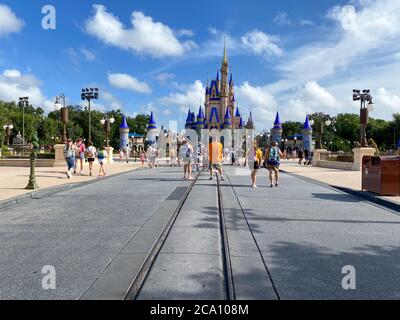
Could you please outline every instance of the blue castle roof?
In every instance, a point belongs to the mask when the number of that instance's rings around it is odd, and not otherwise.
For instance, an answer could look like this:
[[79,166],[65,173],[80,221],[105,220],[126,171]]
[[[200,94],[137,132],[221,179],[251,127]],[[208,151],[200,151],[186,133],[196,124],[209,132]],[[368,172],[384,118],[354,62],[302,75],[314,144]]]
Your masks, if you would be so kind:
[[[218,112],[216,107],[213,107],[211,111],[210,117],[209,119],[209,123],[214,123],[212,122],[219,123],[219,119]],[[213,119],[215,116],[215,121],[213,121]]]
[[231,116],[230,111],[228,106],[226,109],[226,111],[224,119],[231,119]]
[[157,129],[156,121],[155,121],[153,112],[152,111],[150,117],[147,128],[150,129]]
[[241,117],[238,106],[236,109],[235,116],[236,117]]
[[242,129],[244,125],[243,126],[243,121],[242,117],[240,117],[239,128]]
[[282,127],[282,123],[279,116],[279,112],[277,112],[276,117],[274,123],[274,129],[281,129]]
[[197,118],[197,119],[201,119],[201,120],[205,119],[204,113],[202,108],[200,105],[199,110],[199,112]]
[[127,123],[127,120],[124,114],[122,120],[122,121],[119,128],[122,129],[129,129],[129,127]]
[[232,72],[230,75],[229,85],[231,86],[233,82]]
[[308,130],[312,129],[312,128],[309,123],[309,119],[307,114],[306,118],[303,128],[303,129]]

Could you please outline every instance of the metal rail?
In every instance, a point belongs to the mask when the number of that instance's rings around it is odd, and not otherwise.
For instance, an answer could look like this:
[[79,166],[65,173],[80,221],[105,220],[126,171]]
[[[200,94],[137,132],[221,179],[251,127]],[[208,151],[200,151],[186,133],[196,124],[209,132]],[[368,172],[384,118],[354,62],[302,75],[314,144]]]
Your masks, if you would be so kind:
[[197,180],[200,174],[199,172],[187,189],[184,194],[167,223],[157,240],[150,251],[149,255],[147,256],[140,269],[137,275],[130,286],[125,295],[124,300],[135,300],[138,296],[151,269],[172,228],[186,200]]
[[227,300],[236,300],[234,285],[232,270],[231,261],[227,231],[224,211],[222,194],[221,189],[220,182],[217,176],[217,187],[218,201],[219,221],[221,237],[222,255],[223,268],[224,276],[224,281],[226,289],[226,296]]

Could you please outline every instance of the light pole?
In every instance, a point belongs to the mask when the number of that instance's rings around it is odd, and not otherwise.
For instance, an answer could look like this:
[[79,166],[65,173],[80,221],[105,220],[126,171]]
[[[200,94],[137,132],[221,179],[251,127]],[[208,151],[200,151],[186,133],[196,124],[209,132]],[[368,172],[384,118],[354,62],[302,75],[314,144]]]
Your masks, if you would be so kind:
[[98,99],[98,88],[84,88],[86,89],[82,89],[81,95],[81,99],[83,100],[87,100],[88,102],[89,120],[89,126],[88,130],[89,134],[89,141],[92,141],[91,134],[91,100],[94,99]]
[[[66,101],[65,96],[63,93],[56,97],[56,99],[54,107],[55,111],[61,111],[61,120],[63,123],[63,143],[65,144],[67,140],[67,135],[66,126],[68,122],[68,108],[66,108]],[[61,105],[60,101],[61,99],[62,103]]]
[[7,139],[7,146],[11,145],[10,144],[10,142],[11,130],[13,129],[13,125],[11,124],[7,124],[3,126],[3,128],[5,131],[5,135]]
[[23,132],[22,134],[23,144],[25,144],[25,107],[29,106],[29,97],[20,97],[19,100],[19,106],[22,107],[23,111]]
[[309,122],[311,126],[317,125],[316,126],[316,131],[318,135],[318,139],[316,141],[316,149],[321,149],[322,147],[322,138],[324,131],[324,123],[328,128],[332,123],[331,119],[330,121],[329,119],[324,122],[325,121],[316,121],[312,119]]
[[109,118],[108,117],[106,114],[104,118],[100,120],[100,123],[104,126],[104,130],[106,137],[106,147],[109,147],[109,137],[111,126],[115,121],[115,120],[113,117]]
[[[368,123],[368,113],[373,111],[374,109],[374,105],[372,95],[370,94],[370,90],[366,89],[362,90],[363,91],[354,89],[353,92],[353,101],[358,101],[359,99],[361,104],[360,107],[360,121],[361,125],[360,140],[361,147],[368,147],[366,132],[366,127]],[[366,105],[366,102],[368,102],[368,105]]]

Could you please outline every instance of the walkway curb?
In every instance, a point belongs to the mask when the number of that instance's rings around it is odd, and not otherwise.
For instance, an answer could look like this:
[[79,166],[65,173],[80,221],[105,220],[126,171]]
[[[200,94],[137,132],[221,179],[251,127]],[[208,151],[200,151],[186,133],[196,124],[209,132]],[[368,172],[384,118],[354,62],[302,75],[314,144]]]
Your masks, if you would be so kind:
[[284,170],[280,170],[280,172],[297,177],[305,181],[329,188],[330,189],[338,190],[345,193],[349,194],[353,196],[370,202],[376,205],[383,207],[392,211],[396,214],[400,215],[400,204],[390,200],[386,199],[379,198],[379,196],[370,192],[366,191],[356,190],[349,188],[337,186],[322,182],[318,180],[311,178],[302,176],[295,173],[292,173]]
[[26,200],[31,199],[41,199],[45,197],[48,197],[57,193],[68,190],[70,189],[88,185],[102,181],[117,177],[124,174],[130,173],[141,168],[134,168],[131,170],[121,172],[97,179],[92,179],[92,180],[73,183],[69,183],[57,186],[50,187],[39,190],[34,191],[14,197],[0,201],[0,209],[6,208],[19,203]]

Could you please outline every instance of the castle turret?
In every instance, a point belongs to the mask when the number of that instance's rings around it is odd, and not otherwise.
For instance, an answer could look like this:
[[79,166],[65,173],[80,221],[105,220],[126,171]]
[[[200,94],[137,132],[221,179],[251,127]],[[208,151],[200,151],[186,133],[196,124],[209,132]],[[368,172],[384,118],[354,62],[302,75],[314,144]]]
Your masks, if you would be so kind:
[[312,151],[312,135],[313,131],[311,125],[310,127],[309,120],[308,116],[307,114],[306,119],[302,130],[303,138],[302,140],[303,144],[303,150],[307,150]]
[[271,140],[273,141],[277,141],[279,145],[280,144],[282,140],[282,134],[283,132],[282,123],[279,116],[279,111],[278,113],[277,111],[276,116],[274,123],[274,127],[272,128],[271,129]]
[[127,123],[127,118],[123,114],[122,121],[119,127],[120,137],[120,148],[126,147],[129,143],[129,127]]
[[191,128],[192,124],[191,120],[191,116],[192,114],[190,108],[189,109],[188,114],[187,116],[185,125],[185,129]]
[[226,112],[224,117],[224,121],[223,125],[224,129],[228,129],[232,128],[232,121],[231,114],[228,106],[226,109]]
[[252,112],[250,112],[248,120],[245,127],[247,129],[254,129],[254,123],[253,121]]
[[157,125],[154,116],[153,112],[151,112],[150,118],[148,123],[147,126],[147,138],[146,136],[147,141],[151,144],[156,142],[157,130]]
[[203,110],[201,106],[199,108],[199,112],[197,116],[197,129],[201,130],[202,129],[205,127],[205,118]]

